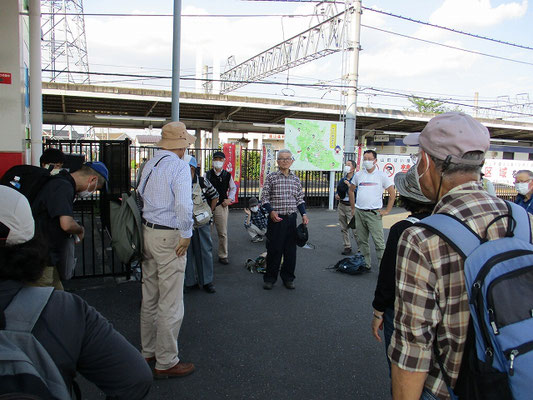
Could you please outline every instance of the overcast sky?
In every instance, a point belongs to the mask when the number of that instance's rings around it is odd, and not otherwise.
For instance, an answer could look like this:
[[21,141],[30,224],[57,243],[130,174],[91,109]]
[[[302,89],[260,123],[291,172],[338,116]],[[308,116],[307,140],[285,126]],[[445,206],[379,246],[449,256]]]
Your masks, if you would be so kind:
[[[361,31],[361,45],[358,106],[405,109],[408,104],[403,96],[407,94],[448,99],[459,103],[472,104],[475,92],[479,93],[480,105],[492,107],[501,106],[505,101],[526,103],[533,100],[533,51],[473,38],[368,11],[362,14],[362,24],[369,26],[465,49],[529,63],[522,64],[442,47],[363,27]],[[227,57],[233,55],[238,63],[308,28],[311,21],[310,17],[204,18],[184,16],[182,20],[181,76],[194,77],[197,63],[206,64],[212,69],[217,63],[223,71]],[[85,20],[90,66],[92,72],[138,73],[169,76],[171,72],[172,40],[172,17],[117,17],[87,16]],[[527,0],[506,1],[502,0],[363,0],[363,6],[492,38],[533,47],[533,12]],[[186,15],[197,14],[312,14],[314,4],[228,0],[184,0],[182,13]],[[309,83],[328,82],[339,86],[342,72],[342,55],[338,53],[289,70],[289,81],[293,83]],[[85,0],[85,13],[140,13],[145,14],[172,13],[173,0],[153,0],[149,2],[138,0]],[[337,88],[306,89],[278,86],[249,85],[232,93],[258,97],[268,96],[289,97],[310,101],[340,102],[340,94]],[[109,85],[142,86],[170,89],[170,80],[153,81],[135,80],[124,82],[124,78],[99,77]],[[194,91],[196,86],[193,81],[183,81],[182,91]],[[285,72],[266,79],[285,82],[288,76]],[[532,114],[533,106],[513,109]]]

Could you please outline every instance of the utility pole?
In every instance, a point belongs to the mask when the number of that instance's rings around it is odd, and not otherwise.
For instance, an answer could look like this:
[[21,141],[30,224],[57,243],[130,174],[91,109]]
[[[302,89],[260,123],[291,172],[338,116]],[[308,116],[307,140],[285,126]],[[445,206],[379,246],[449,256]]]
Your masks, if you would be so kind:
[[356,125],[357,101],[358,69],[360,45],[360,34],[362,7],[362,0],[355,0],[353,12],[351,16],[350,35],[353,40],[352,46],[353,51],[349,73],[347,78],[348,82],[348,91],[346,111],[345,130],[345,152],[352,153],[355,151]]
[[172,94],[171,117],[172,121],[179,121],[179,105],[180,83],[180,51],[181,29],[181,0],[174,0],[173,32],[173,46],[172,69]]

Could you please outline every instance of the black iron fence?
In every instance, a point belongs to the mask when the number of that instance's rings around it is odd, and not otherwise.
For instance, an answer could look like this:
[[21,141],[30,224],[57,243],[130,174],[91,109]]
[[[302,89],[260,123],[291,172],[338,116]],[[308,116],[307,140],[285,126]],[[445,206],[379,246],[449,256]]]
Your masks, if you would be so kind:
[[[46,140],[43,145],[43,149],[52,147],[61,149],[64,153],[82,155],[86,161],[103,161],[110,170],[109,192],[104,195],[96,194],[87,199],[76,201],[74,205],[75,217],[85,228],[85,238],[80,245],[76,247],[78,261],[74,278],[87,277],[129,275],[132,267],[124,265],[117,260],[111,247],[111,239],[108,233],[109,209],[108,205],[110,200],[118,199],[122,193],[131,191],[136,185],[141,164],[150,159],[158,149],[154,147],[140,147],[132,146],[130,140],[119,141],[61,140]],[[249,197],[259,197],[260,189],[261,150],[243,148],[240,187],[237,203],[230,207],[235,208],[247,207]],[[329,203],[330,183],[330,173],[321,171],[296,171],[295,174],[301,179],[307,207],[327,207]],[[196,157],[202,175],[211,168],[212,155],[217,149],[189,149],[189,153]],[[498,197],[513,201],[516,193],[513,187],[498,184],[494,186]],[[335,183],[341,179],[342,173],[337,171],[334,175]],[[345,160],[354,159],[356,154],[346,153]]]

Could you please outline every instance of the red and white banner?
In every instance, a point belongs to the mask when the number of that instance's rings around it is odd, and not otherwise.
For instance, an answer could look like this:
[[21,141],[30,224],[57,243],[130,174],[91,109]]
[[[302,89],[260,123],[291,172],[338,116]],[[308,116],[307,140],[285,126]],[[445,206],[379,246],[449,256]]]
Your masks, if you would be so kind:
[[493,183],[505,184],[513,186],[515,177],[517,171],[522,170],[533,170],[533,161],[522,160],[520,160],[487,159],[482,169],[485,177]]
[[241,169],[241,145],[236,146],[235,144],[231,143],[227,143],[223,145],[223,151],[225,155],[225,161],[223,167],[225,169],[230,173],[234,181],[237,188],[234,199],[230,199],[235,203],[239,202],[238,201],[238,195],[240,183]]

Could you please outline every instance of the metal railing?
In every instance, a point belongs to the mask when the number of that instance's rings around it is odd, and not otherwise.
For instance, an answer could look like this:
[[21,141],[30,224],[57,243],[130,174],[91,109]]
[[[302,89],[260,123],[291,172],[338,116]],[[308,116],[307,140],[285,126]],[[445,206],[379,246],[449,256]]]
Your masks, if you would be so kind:
[[[131,269],[129,265],[122,264],[116,257],[111,247],[111,239],[108,233],[109,219],[109,201],[118,199],[123,192],[129,192],[135,185],[142,162],[151,158],[158,149],[154,147],[141,147],[131,146],[130,140],[120,141],[102,141],[46,140],[43,145],[43,149],[51,147],[58,148],[67,153],[83,155],[86,161],[103,161],[108,166],[110,173],[109,190],[107,194],[96,194],[87,199],[79,200],[74,203],[75,218],[85,227],[85,238],[80,245],[76,246],[76,256],[79,260],[74,274],[74,278],[124,275],[129,276]],[[251,149],[242,149],[241,177],[237,203],[230,207],[235,208],[247,207],[249,197],[259,197],[260,187],[261,150]],[[329,201],[330,173],[321,171],[296,171],[295,174],[300,178],[304,192],[307,207],[327,207]],[[202,175],[211,168],[212,156],[217,149],[201,149],[189,149],[189,153],[196,157]],[[495,187],[498,197],[513,201],[517,192],[510,186],[496,184]],[[334,173],[335,184],[342,178],[342,172]],[[354,159],[355,155],[346,153],[345,160]],[[383,200],[387,201],[386,193]]]

